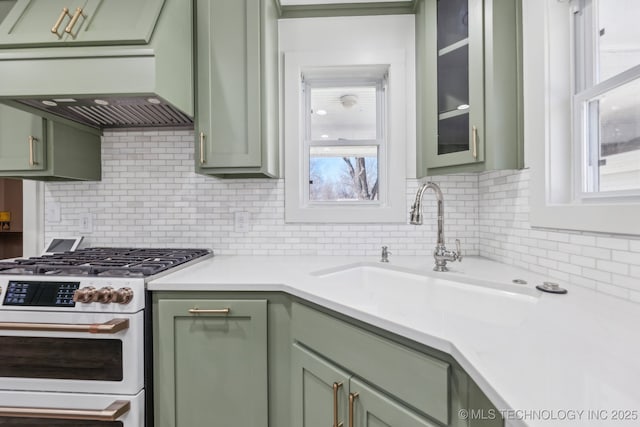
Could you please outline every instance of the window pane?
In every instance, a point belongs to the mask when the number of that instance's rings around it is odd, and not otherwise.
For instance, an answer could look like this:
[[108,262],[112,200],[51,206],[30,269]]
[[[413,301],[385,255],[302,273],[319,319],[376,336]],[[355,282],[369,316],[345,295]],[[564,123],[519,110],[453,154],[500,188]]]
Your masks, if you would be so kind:
[[598,135],[591,135],[597,140],[590,145],[599,153],[597,168],[591,168],[596,171],[595,182],[599,182],[599,186],[593,186],[594,191],[616,191],[640,189],[640,102],[640,78],[632,82],[617,88],[591,101],[591,105],[596,105],[599,116]]
[[599,55],[599,81],[603,81],[640,63],[640,25],[638,25],[638,17],[640,17],[640,0],[605,0],[598,2],[598,21],[599,41],[598,45]]
[[310,148],[309,157],[309,200],[314,201],[347,201],[378,200],[378,146],[315,146]]
[[377,140],[377,101],[376,97],[377,91],[375,86],[364,87],[350,86],[341,87],[319,88],[311,87],[311,140],[318,140],[325,139],[332,140]]

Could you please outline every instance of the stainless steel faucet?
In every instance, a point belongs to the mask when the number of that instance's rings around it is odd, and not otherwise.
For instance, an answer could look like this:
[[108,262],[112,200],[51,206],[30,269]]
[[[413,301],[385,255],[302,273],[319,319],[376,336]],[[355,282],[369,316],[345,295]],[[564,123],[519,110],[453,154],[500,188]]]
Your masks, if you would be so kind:
[[432,189],[436,195],[437,203],[437,244],[434,250],[433,254],[435,261],[434,271],[444,272],[448,271],[447,261],[461,261],[462,257],[460,241],[456,238],[456,251],[451,251],[446,249],[444,241],[444,205],[442,192],[438,185],[432,182],[428,182],[420,187],[416,195],[416,199],[412,206],[410,213],[410,223],[414,225],[422,225],[422,200],[424,193],[427,189]]

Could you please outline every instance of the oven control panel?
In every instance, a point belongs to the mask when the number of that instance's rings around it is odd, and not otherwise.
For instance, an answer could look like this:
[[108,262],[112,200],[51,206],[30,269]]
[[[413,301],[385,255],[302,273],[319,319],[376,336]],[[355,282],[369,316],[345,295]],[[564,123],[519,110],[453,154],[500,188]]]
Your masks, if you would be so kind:
[[2,305],[9,306],[25,306],[48,307],[74,307],[75,305],[73,298],[74,293],[80,287],[80,282],[63,282],[20,280],[13,280],[8,282],[4,299]]

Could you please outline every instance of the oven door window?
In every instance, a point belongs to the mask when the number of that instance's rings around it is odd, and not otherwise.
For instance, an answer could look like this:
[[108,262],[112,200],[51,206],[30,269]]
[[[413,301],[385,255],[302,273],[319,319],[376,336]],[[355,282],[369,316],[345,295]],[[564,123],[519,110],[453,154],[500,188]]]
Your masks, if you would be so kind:
[[[123,348],[122,341],[117,339],[90,339],[68,338],[30,337],[0,336],[0,370],[0,377],[80,380],[99,381],[123,381]],[[95,426],[116,426],[118,423],[99,423]],[[59,425],[76,425],[64,423]],[[29,423],[28,425],[42,425]]]

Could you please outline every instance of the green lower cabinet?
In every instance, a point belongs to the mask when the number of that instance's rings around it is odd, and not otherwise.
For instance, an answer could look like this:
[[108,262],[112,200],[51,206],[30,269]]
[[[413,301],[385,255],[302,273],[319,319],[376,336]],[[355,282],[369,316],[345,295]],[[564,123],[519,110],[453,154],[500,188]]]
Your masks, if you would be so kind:
[[101,180],[101,141],[100,134],[97,130],[58,123],[5,105],[0,105],[0,177],[19,178],[38,180]]
[[267,310],[267,300],[208,300],[204,299],[184,300],[163,299],[157,303],[154,324],[157,332],[155,336],[155,427],[237,426],[268,427]]
[[307,427],[346,426],[355,427],[436,427],[437,425],[391,398],[379,392],[356,377],[298,344],[294,344],[292,362],[292,392],[293,403],[292,426]]
[[294,344],[292,358],[292,397],[293,403],[292,426],[307,427],[324,427],[331,426],[342,423],[346,426],[348,391],[350,374],[322,358],[305,349],[298,344]]
[[352,422],[349,427],[435,427],[438,425],[429,421],[424,417],[402,405],[397,401],[379,392],[362,381],[353,377],[350,381],[350,386],[349,401],[350,411],[354,416],[350,419]]

